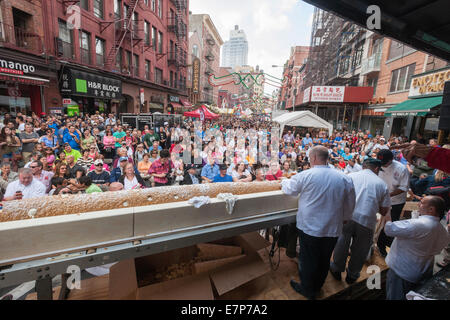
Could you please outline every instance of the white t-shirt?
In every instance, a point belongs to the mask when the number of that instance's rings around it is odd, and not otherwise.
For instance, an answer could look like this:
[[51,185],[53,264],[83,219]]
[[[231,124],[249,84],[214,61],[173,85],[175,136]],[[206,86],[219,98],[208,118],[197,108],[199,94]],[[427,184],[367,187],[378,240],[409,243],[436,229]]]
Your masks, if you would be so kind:
[[409,183],[410,175],[406,167],[406,166],[395,160],[393,160],[392,164],[388,167],[382,167],[383,171],[379,171],[379,176],[387,185],[390,193],[397,189],[403,190],[404,192],[398,195],[391,197],[392,205],[402,204],[406,202],[406,198],[407,192],[409,188]]
[[242,174],[240,174],[235,170],[233,170],[232,173],[232,178],[234,178],[238,179],[242,176],[240,175],[244,175],[248,177],[251,174],[247,171],[249,170],[245,170]]
[[135,175],[133,179],[133,180],[130,181],[125,175],[124,180],[124,190],[130,190],[135,189],[138,184],[139,184],[137,179]]

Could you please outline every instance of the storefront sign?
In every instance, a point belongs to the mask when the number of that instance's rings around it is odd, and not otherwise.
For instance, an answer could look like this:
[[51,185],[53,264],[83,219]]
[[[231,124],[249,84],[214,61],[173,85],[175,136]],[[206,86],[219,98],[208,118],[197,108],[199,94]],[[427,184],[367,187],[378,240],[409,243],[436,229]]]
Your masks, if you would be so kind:
[[62,93],[95,98],[108,99],[120,99],[122,96],[122,81],[115,79],[101,76],[81,71],[65,68],[61,76],[60,89]]
[[72,100],[70,99],[63,99],[63,104],[67,104],[68,105],[72,104]]
[[343,86],[313,86],[311,90],[311,102],[341,102],[341,104],[344,100],[345,87]]
[[196,57],[193,61],[193,80],[192,78],[193,84],[192,82],[193,93],[199,93],[200,81],[200,60],[197,58]]
[[303,103],[307,103],[310,102],[311,94],[311,87],[310,87],[306,89],[305,89],[303,97]]
[[450,69],[445,69],[437,72],[413,76],[410,87],[409,98],[414,97],[427,95],[431,95],[442,94],[444,90],[445,82],[450,80]]
[[4,59],[0,59],[0,72],[5,73],[15,74],[16,75],[33,74],[36,70],[35,66],[28,64],[12,61]]
[[169,101],[171,102],[180,103],[180,98],[177,96],[173,96],[169,95]]
[[161,95],[153,95],[151,98],[151,102],[160,103],[160,104],[164,104],[164,97]]

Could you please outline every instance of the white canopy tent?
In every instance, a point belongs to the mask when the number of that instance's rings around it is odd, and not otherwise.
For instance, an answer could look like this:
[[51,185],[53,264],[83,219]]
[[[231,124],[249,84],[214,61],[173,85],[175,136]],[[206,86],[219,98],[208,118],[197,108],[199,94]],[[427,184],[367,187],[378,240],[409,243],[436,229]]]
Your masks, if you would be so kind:
[[292,112],[286,113],[272,120],[272,121],[276,122],[280,124],[280,136],[282,135],[285,126],[299,127],[314,128],[324,128],[328,129],[330,136],[333,131],[333,125],[329,123],[315,114],[309,111],[298,111],[296,112]]

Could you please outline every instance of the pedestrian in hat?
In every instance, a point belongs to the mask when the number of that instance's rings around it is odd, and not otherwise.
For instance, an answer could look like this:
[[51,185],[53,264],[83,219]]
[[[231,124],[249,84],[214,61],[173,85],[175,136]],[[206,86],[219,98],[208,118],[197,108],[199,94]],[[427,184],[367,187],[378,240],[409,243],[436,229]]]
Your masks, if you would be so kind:
[[[386,184],[390,193],[391,201],[391,215],[392,221],[396,221],[400,219],[401,212],[406,202],[406,197],[409,185],[410,174],[406,167],[399,162],[395,160],[392,151],[383,149],[377,153],[377,159],[381,161],[382,169],[383,169],[379,174],[379,176]],[[391,246],[393,238],[386,236],[383,228],[380,234],[377,243],[378,248],[382,256],[386,257],[387,253],[386,248]]]

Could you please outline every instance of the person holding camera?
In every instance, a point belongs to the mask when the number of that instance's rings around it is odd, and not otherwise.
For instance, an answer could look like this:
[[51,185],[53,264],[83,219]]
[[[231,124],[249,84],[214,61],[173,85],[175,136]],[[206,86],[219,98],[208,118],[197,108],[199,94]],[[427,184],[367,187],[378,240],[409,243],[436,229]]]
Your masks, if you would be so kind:
[[170,153],[166,148],[160,152],[160,158],[154,161],[149,169],[148,173],[154,177],[155,185],[157,187],[170,185],[170,180],[173,175],[171,171],[174,167],[170,159]]
[[33,173],[31,169],[25,168],[19,169],[19,180],[14,181],[8,184],[4,197],[3,201],[20,200],[25,199],[42,197],[46,195],[46,188],[44,184],[33,178]]

